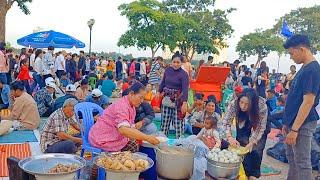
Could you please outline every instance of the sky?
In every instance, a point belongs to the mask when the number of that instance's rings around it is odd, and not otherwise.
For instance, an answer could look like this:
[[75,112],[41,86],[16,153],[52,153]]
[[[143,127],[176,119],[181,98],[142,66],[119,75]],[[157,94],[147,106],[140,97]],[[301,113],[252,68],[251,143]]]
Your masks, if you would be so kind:
[[[29,34],[39,27],[44,30],[53,30],[62,32],[71,35],[84,42],[88,48],[89,42],[89,29],[86,22],[93,17],[96,22],[94,25],[92,35],[92,50],[98,52],[102,51],[109,52],[120,52],[126,54],[132,53],[135,56],[150,56],[152,52],[139,50],[136,48],[129,48],[125,49],[117,46],[118,39],[128,28],[128,22],[125,16],[121,16],[117,8],[120,4],[132,2],[131,0],[55,0],[34,0],[29,6],[31,13],[30,15],[24,15],[16,5],[11,8],[7,14],[6,31],[6,37],[8,42],[17,47],[16,40],[19,38]],[[225,9],[232,7],[238,9],[229,15],[230,23],[235,31],[232,36],[227,41],[229,45],[228,52],[228,61],[232,62],[239,57],[235,50],[236,45],[242,36],[251,32],[258,28],[266,29],[271,27],[275,24],[277,19],[294,9],[301,7],[310,7],[316,5],[320,5],[320,0],[216,0],[216,8]],[[287,55],[280,58],[280,72],[288,72],[292,62]],[[270,69],[277,69],[278,56],[272,54],[265,59]],[[248,65],[256,62],[256,57],[251,57],[244,63]],[[157,55],[163,55],[160,50]]]

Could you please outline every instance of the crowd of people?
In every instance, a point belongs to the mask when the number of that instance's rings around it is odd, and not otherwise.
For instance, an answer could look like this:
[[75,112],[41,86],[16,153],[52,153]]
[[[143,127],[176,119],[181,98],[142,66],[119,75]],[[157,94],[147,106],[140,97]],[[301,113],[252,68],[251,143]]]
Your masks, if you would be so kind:
[[[161,114],[161,131],[168,137],[172,124],[175,130],[176,138],[183,138],[185,133],[196,135],[209,149],[216,147],[225,149],[229,146],[244,146],[249,150],[249,154],[245,156],[243,164],[246,175],[251,179],[259,178],[261,174],[260,168],[267,137],[271,127],[281,129],[287,146],[288,156],[290,166],[288,179],[302,179],[311,176],[310,151],[312,134],[315,130],[316,122],[319,118],[315,108],[319,101],[320,77],[320,67],[311,52],[311,47],[308,37],[301,35],[295,35],[286,42],[285,47],[296,64],[303,64],[302,68],[297,72],[294,65],[290,67],[290,74],[277,73],[276,70],[269,71],[267,64],[263,61],[248,67],[237,60],[232,63],[226,61],[220,64],[213,64],[213,57],[209,56],[207,62],[201,60],[198,67],[193,67],[186,56],[177,52],[173,55],[170,63],[166,63],[162,57],[157,57],[151,60],[145,59],[135,59],[127,60],[120,57],[115,61],[94,55],[86,55],[82,50],[79,54],[72,54],[61,51],[55,53],[53,47],[48,47],[46,52],[40,49],[22,49],[20,55],[14,55],[11,49],[4,49],[4,44],[0,45],[0,109],[11,108],[11,113],[9,117],[1,117],[0,135],[6,134],[12,129],[35,129],[39,125],[40,117],[49,117],[41,135],[41,151],[46,152],[75,153],[82,141],[79,135],[72,135],[68,133],[70,127],[80,131],[79,125],[75,117],[74,106],[80,102],[89,102],[97,104],[104,109],[103,115],[95,117],[95,123],[89,133],[89,141],[92,146],[109,152],[120,151],[138,151],[139,141],[146,141],[155,145],[161,142],[154,136],[158,131],[157,127],[153,121],[157,112]],[[220,104],[214,95],[205,96],[200,92],[193,92],[193,104],[189,104],[189,93],[190,81],[194,79],[202,66],[218,66],[231,68],[223,89],[229,89],[234,92],[224,113],[220,108]],[[110,97],[118,99],[111,104]]]

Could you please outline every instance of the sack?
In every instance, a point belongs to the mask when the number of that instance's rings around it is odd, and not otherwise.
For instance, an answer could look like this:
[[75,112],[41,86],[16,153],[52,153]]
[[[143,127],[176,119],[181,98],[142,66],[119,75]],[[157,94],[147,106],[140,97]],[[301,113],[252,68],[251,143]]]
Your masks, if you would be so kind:
[[165,96],[162,100],[162,105],[170,108],[176,108],[176,104],[174,101],[173,103],[169,96]]

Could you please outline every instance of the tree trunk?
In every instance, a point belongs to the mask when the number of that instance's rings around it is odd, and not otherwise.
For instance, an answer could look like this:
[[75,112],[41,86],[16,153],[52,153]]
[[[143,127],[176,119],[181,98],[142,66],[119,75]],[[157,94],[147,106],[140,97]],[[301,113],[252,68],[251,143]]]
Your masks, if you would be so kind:
[[196,51],[195,52],[194,48],[192,48],[192,52],[190,58],[189,57],[189,61],[191,64],[191,59],[192,61],[194,55]]
[[6,19],[7,10],[6,6],[0,6],[0,42],[5,42],[5,35]]

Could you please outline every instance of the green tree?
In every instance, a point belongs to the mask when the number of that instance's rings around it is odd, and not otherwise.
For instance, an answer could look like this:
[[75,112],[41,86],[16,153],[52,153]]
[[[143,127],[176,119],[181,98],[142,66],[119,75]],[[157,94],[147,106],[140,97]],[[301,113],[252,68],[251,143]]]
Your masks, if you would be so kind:
[[121,16],[126,16],[129,21],[129,30],[124,33],[119,39],[118,46],[122,46],[126,47],[135,46],[141,49],[145,50],[149,48],[151,49],[152,56],[153,58],[155,54],[160,48],[164,48],[165,40],[169,37],[165,34],[167,31],[167,27],[161,26],[167,21],[164,21],[166,15],[161,11],[162,5],[161,3],[155,0],[138,0],[128,4],[124,4],[120,5],[118,9],[121,11]]
[[313,45],[313,50],[318,51],[320,51],[320,7],[319,5],[308,8],[300,8],[296,10],[293,10],[289,13],[280,18],[272,30],[275,32],[279,34],[282,26],[282,22],[285,20],[294,33],[299,34],[305,34],[309,36],[311,41]]
[[217,9],[214,9],[215,0],[165,0],[164,3],[165,11],[171,13],[178,14],[184,18],[178,25],[178,29],[180,29],[179,35],[176,42],[182,53],[188,55],[189,60],[190,58],[191,60],[195,52],[200,53],[212,53],[217,54],[220,52],[217,50],[222,48],[227,47],[227,45],[224,40],[232,35],[233,30],[231,26],[227,17],[234,9],[232,8],[225,11]]
[[279,56],[285,51],[283,47],[284,40],[280,37],[276,35],[270,30],[262,31],[257,29],[254,33],[250,33],[241,37],[241,39],[238,43],[236,49],[236,50],[239,54],[241,60],[245,61],[247,57],[253,56],[257,55],[258,59],[257,60],[257,64],[266,57],[272,52],[277,52]]
[[33,1],[31,0],[0,0],[0,42],[5,42],[5,32],[6,26],[5,28],[6,22],[6,16],[8,11],[12,6],[15,2],[16,2],[18,6],[19,6],[23,13],[28,14],[30,14],[30,12],[26,4],[26,3],[30,3]]

